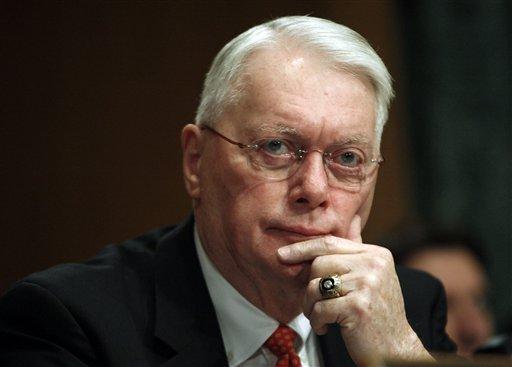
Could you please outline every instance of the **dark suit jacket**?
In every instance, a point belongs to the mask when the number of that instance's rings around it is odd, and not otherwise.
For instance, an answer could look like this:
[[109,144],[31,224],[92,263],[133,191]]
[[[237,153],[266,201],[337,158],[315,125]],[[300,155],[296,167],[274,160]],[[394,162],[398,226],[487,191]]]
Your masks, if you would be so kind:
[[[199,265],[193,241],[193,217],[178,226],[157,230],[117,246],[108,246],[98,256],[83,264],[65,264],[29,276],[14,285],[0,300],[0,366],[132,366],[136,367],[155,366],[175,367],[198,366],[228,366],[217,319]],[[434,350],[453,350],[453,345],[444,332],[445,316],[445,302],[443,290],[439,282],[425,274],[405,269],[398,269],[409,321],[427,348]],[[333,327],[327,335],[319,338],[325,366],[353,366],[337,328]]]

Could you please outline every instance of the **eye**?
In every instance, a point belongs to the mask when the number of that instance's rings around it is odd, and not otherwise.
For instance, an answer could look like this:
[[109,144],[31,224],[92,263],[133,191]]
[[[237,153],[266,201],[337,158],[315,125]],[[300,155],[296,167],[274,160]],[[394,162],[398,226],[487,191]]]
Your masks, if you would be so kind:
[[357,167],[364,163],[364,159],[362,155],[356,151],[352,150],[342,150],[344,151],[339,151],[332,154],[333,162],[341,165],[345,167]]
[[273,155],[284,155],[292,153],[292,151],[290,147],[284,141],[277,139],[268,139],[258,144],[262,150],[266,153]]

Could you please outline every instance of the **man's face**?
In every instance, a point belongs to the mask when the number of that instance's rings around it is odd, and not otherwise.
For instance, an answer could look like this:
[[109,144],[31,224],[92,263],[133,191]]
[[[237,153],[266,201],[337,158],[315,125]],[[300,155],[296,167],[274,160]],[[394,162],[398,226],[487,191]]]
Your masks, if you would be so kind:
[[[287,265],[278,262],[276,250],[282,246],[320,236],[330,235],[345,237],[355,214],[361,216],[364,225],[369,214],[375,183],[375,173],[369,181],[356,190],[331,187],[321,154],[314,152],[308,154],[295,174],[284,180],[270,181],[263,178],[260,171],[250,164],[246,152],[204,129],[201,133],[201,152],[198,162],[198,190],[190,193],[196,200],[195,210],[198,229],[206,252],[226,279],[246,279],[248,286],[268,283],[289,285],[295,284],[303,286],[308,279],[309,264]],[[261,138],[276,137],[293,140],[307,149],[323,150],[338,142],[354,140],[348,147],[366,151],[373,158],[379,155],[374,130],[375,112],[375,97],[370,83],[345,72],[330,70],[317,59],[303,52],[280,52],[267,50],[259,52],[251,58],[244,77],[244,94],[239,103],[225,112],[214,128],[233,140],[247,144]]]

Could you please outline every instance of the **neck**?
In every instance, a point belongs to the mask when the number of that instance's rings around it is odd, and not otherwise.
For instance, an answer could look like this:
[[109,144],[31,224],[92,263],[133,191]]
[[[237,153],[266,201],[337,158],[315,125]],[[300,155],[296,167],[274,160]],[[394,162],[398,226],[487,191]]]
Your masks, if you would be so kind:
[[[235,261],[225,261],[227,257],[213,251],[202,241],[202,247],[208,258],[223,277],[233,287],[249,302],[269,316],[281,323],[287,323],[299,315],[302,311],[302,303],[306,286],[304,281],[299,281],[299,279],[308,279],[307,274],[299,274],[299,276],[285,279],[277,279],[273,282],[269,282],[269,277],[261,276],[260,272],[250,273],[245,269],[240,268]],[[219,258],[223,260],[219,262]]]
[[[240,260],[235,257],[222,243],[227,243],[229,240],[216,231],[217,226],[205,227],[211,229],[206,233],[213,233],[217,232],[217,236],[212,235],[206,236],[203,232],[205,226],[201,224],[201,216],[196,211],[196,224],[202,247],[207,256],[221,275],[249,302],[269,316],[281,323],[287,323],[299,315],[302,311],[302,305],[307,283],[309,279],[309,267],[296,274],[270,274],[270,270],[265,272],[256,264],[240,264]],[[221,240],[212,242],[213,237]]]
[[288,285],[281,282],[277,282],[268,287],[268,279],[257,279],[246,277],[235,276],[235,277],[230,276],[231,272],[221,273],[228,282],[245,298],[255,306],[280,323],[286,324],[299,315],[302,311],[302,301],[304,297],[305,287],[301,286]]

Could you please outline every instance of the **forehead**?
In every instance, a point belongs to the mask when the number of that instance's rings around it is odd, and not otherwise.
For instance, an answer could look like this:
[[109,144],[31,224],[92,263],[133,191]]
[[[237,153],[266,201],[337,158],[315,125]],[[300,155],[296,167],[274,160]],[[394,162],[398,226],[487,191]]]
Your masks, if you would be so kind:
[[320,57],[304,51],[267,49],[259,51],[249,59],[242,78],[243,92],[242,97],[237,107],[240,122],[243,126],[264,131],[290,132],[309,135],[314,131],[318,133],[324,131],[334,138],[340,138],[352,135],[369,140],[374,140],[375,106],[375,97],[373,88],[370,82],[364,78],[342,70],[335,70],[324,62]]

